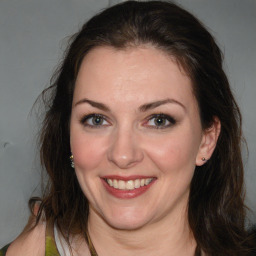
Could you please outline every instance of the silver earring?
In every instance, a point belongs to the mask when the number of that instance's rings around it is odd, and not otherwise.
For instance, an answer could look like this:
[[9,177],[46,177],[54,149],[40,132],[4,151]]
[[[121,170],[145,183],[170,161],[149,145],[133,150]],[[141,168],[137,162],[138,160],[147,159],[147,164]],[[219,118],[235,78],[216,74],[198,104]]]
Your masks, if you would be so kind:
[[72,154],[70,157],[70,163],[72,168],[74,168],[75,167],[74,162],[74,158]]
[[205,162],[207,160],[205,159],[207,158],[203,157],[200,159]]

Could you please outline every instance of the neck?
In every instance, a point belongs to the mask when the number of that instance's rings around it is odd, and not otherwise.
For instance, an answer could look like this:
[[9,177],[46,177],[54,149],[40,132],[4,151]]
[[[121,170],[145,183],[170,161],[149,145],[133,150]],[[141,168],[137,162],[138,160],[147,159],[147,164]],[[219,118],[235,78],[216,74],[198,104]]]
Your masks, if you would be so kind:
[[182,214],[181,213],[175,216],[166,216],[165,218],[150,224],[145,225],[142,227],[135,230],[124,230],[116,229],[107,224],[102,218],[92,211],[89,217],[88,227],[91,239],[97,252],[98,256],[110,256],[114,255],[127,256],[133,255],[148,256],[163,255],[174,256],[178,255],[183,256],[193,256],[195,252],[196,244],[191,231],[190,231],[187,219],[187,211],[184,210]]

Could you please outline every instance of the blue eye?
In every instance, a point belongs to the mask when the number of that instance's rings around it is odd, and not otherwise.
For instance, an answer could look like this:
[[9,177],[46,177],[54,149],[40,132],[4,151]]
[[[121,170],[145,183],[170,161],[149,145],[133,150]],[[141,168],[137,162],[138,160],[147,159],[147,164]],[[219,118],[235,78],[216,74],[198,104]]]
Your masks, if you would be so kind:
[[152,128],[161,129],[167,128],[175,124],[176,123],[175,119],[168,115],[164,114],[154,114],[150,116],[146,124],[146,126],[148,126]]
[[85,126],[91,127],[94,128],[100,128],[100,127],[109,125],[109,121],[108,123],[105,118],[103,118],[105,117],[99,114],[91,114],[86,116],[81,119],[81,123]]

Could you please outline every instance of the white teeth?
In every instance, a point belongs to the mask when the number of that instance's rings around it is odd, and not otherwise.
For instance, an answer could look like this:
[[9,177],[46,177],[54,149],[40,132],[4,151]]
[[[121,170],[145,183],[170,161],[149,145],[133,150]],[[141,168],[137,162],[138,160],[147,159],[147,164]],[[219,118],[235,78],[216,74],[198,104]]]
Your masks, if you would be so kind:
[[117,189],[124,190],[133,190],[141,187],[150,184],[153,179],[154,178],[146,178],[148,179],[144,179],[128,180],[128,181],[112,179],[106,179],[107,182],[109,186],[113,187]]
[[118,188],[121,189],[125,189],[126,187],[125,181],[121,180],[119,180],[118,183]]
[[134,188],[134,184],[133,180],[130,180],[126,182],[126,189],[131,190],[135,189]]
[[137,188],[139,188],[141,184],[139,179],[136,179],[134,183],[134,187]]
[[113,183],[111,179],[107,179],[107,183],[111,186],[113,186]]
[[149,178],[145,180],[145,185],[148,185],[152,180],[153,179]]
[[113,180],[113,186],[114,188],[118,188],[118,184],[117,180]]

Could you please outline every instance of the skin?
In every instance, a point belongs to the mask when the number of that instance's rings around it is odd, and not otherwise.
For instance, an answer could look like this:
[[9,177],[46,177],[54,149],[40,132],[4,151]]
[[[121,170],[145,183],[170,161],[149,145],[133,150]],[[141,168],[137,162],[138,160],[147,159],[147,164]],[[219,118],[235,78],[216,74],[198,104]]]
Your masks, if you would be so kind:
[[[74,156],[75,170],[80,185],[90,204],[90,210],[88,227],[91,238],[99,256],[110,256],[114,255],[127,256],[133,255],[146,256],[164,255],[173,256],[185,256],[194,255],[196,244],[187,222],[187,207],[190,183],[194,172],[195,166],[204,165],[203,157],[209,159],[215,147],[220,130],[220,122],[216,117],[211,128],[202,131],[197,102],[193,94],[191,80],[177,63],[169,56],[150,46],[141,47],[118,50],[108,47],[100,47],[90,51],[84,59],[80,68],[75,86],[70,126],[70,137],[71,149]],[[107,175],[118,175],[122,177],[133,175],[141,175],[149,177],[154,177],[155,181],[147,191],[138,197],[127,199],[116,198],[105,189],[101,178]],[[8,250],[7,256],[18,255],[45,255],[45,221],[40,222],[35,228],[31,229],[35,220],[31,218],[25,230],[12,244]],[[89,251],[85,242],[80,236],[71,240],[75,255],[90,256]],[[153,114],[164,114],[172,117],[176,122],[166,120],[157,128]],[[92,124],[92,118],[84,118],[90,114],[99,114],[103,116],[102,123],[96,129]],[[109,110],[98,108],[103,105],[87,103],[84,99],[103,104]],[[150,109],[148,103],[161,101],[160,105],[152,104]]]
[[[131,255],[132,250],[140,255],[169,255],[193,255],[195,248],[195,243],[188,226],[187,219],[187,207],[190,183],[194,172],[195,166],[204,164],[203,157],[209,159],[215,147],[220,128],[220,124],[217,120],[209,130],[203,132],[200,120],[197,102],[193,94],[191,80],[181,68],[171,57],[152,47],[146,46],[119,50],[108,47],[98,47],[91,51],[84,59],[79,71],[75,87],[70,126],[70,137],[71,149],[74,157],[75,169],[79,183],[90,204],[89,229],[93,242],[99,255]],[[155,181],[147,191],[140,196],[130,199],[120,199],[110,194],[103,185],[102,178],[108,175],[118,175],[122,177],[133,175],[141,175],[149,177],[154,177]],[[171,117],[175,122],[166,121],[164,125],[157,127],[152,116],[156,114],[164,114]],[[100,125],[96,126],[93,122],[93,118],[87,116],[91,114],[97,114],[102,115]],[[158,100],[161,104],[142,111],[142,107]],[[109,248],[108,244],[114,245]]]

